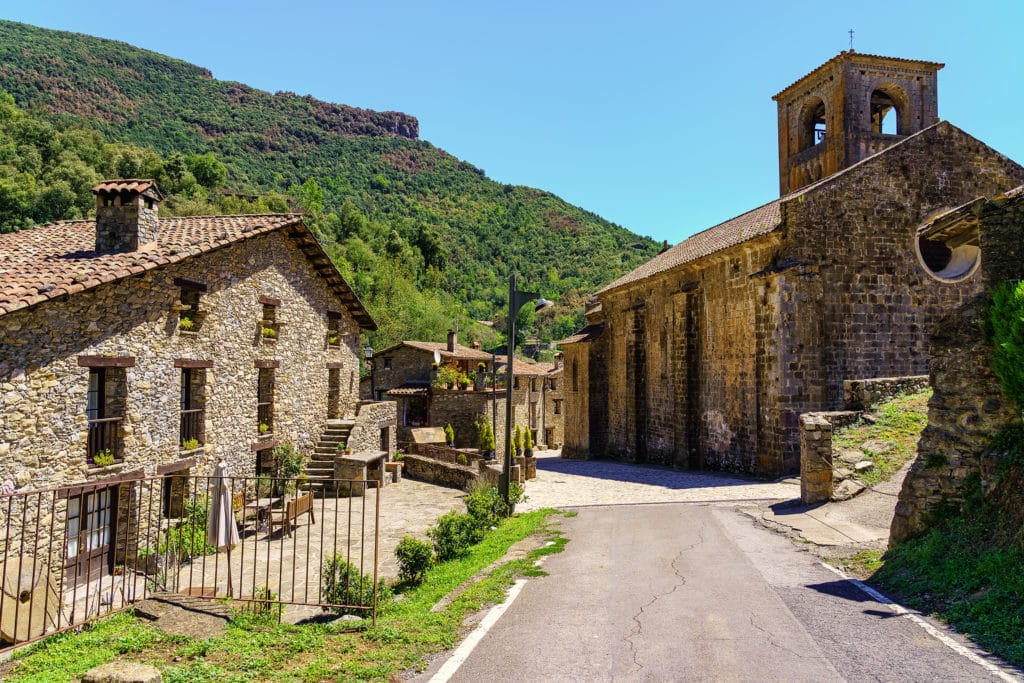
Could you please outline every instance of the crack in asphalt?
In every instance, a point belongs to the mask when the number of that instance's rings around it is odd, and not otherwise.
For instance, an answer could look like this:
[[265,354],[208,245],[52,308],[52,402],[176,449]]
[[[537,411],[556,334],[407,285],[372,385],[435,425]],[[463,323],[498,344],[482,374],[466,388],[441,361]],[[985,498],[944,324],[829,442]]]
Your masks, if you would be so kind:
[[[749,622],[756,630],[760,631],[771,646],[791,654],[799,659],[807,659],[809,658],[778,642],[770,631],[758,622],[756,615],[753,613],[749,613]],[[808,659],[819,659],[818,657],[811,657]]]
[[705,542],[704,532],[706,527],[706,521],[701,524],[698,533],[698,539],[694,542],[680,550],[671,562],[670,566],[678,580],[668,591],[655,595],[636,612],[631,618],[635,625],[623,640],[629,646],[634,666],[628,671],[631,674],[644,668],[639,659],[639,651],[633,639],[643,635],[643,624],[641,618],[647,609],[659,600],[674,593],[687,582],[686,577],[681,573],[677,565],[684,555]]

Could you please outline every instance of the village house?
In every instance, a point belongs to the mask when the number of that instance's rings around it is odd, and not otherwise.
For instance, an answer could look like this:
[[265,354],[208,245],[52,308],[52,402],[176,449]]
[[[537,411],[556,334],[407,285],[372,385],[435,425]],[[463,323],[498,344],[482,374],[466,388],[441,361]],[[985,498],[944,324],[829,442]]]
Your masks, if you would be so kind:
[[[369,384],[374,395],[394,400],[397,404],[399,439],[403,443],[412,441],[412,429],[422,427],[442,427],[450,423],[455,431],[457,447],[478,447],[475,423],[478,415],[490,416],[496,423],[497,456],[502,457],[504,445],[502,439],[505,421],[504,371],[508,357],[485,352],[475,343],[469,347],[458,344],[457,332],[451,331],[446,342],[404,341],[373,354]],[[558,447],[562,439],[561,363],[539,363],[516,358],[513,382],[513,423],[532,430],[534,440],[538,447]],[[465,384],[440,384],[438,374],[444,366],[456,369],[466,377]],[[494,391],[492,375],[496,366],[498,391]]]
[[151,180],[116,180],[96,186],[97,220],[66,221],[0,236],[0,479],[8,492],[63,487],[60,515],[67,516],[69,563],[109,552],[110,528],[131,502],[118,499],[122,481],[166,474],[165,486],[189,474],[208,475],[222,456],[232,476],[254,476],[273,466],[274,447],[288,443],[309,454],[328,425],[346,418],[353,448],[394,450],[395,404],[359,402],[359,330],[375,330],[375,323],[297,214],[159,218],[160,192]]
[[778,106],[780,198],[696,234],[601,289],[587,308],[588,327],[563,342],[567,377],[564,457],[601,457],[776,476],[799,470],[799,414],[843,407],[843,380],[920,375],[928,371],[928,333],[943,317],[980,289],[978,245],[958,233],[934,228],[932,217],[983,196],[994,196],[1024,182],[1024,168],[937,116],[937,73],[943,64],[854,53],[841,53],[774,96]]

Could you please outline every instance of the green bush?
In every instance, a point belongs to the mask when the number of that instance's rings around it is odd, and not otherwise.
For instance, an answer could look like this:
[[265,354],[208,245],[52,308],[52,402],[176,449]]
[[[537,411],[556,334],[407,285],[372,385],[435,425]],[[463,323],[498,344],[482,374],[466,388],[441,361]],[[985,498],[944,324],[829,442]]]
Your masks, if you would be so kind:
[[[334,555],[325,555],[322,572],[323,584],[322,601],[332,604],[345,606],[332,608],[336,613],[367,615],[369,611],[357,607],[372,607],[374,598],[373,579],[370,574],[360,576],[358,569],[355,565],[345,559],[345,555],[338,554]],[[376,593],[378,607],[391,597],[391,592],[385,581],[381,580],[378,584]]]
[[523,446],[526,451],[533,451],[534,445],[532,435],[532,429],[526,428],[523,435]]
[[209,504],[206,496],[185,500],[185,522],[168,530],[162,540],[158,545],[158,551],[161,555],[173,554],[183,561],[193,557],[217,553],[217,549],[207,542]]
[[399,565],[399,576],[402,581],[412,584],[420,583],[434,560],[433,548],[430,544],[414,537],[406,535],[398,545],[395,552]]
[[479,528],[484,529],[497,525],[508,513],[508,508],[497,487],[493,485],[477,482],[472,485],[464,499],[468,514],[475,520]]
[[447,445],[448,444],[454,444],[455,438],[454,430],[451,424],[449,423],[445,425],[444,430]]
[[453,511],[438,518],[436,525],[429,530],[428,534],[432,540],[437,558],[441,562],[466,555],[471,545],[477,543],[483,539],[484,534],[474,518],[467,514],[460,514]]
[[992,364],[992,370],[1000,380],[1004,393],[1020,407],[1024,407],[1024,282],[1007,282],[993,290],[993,297],[989,312],[994,346]]

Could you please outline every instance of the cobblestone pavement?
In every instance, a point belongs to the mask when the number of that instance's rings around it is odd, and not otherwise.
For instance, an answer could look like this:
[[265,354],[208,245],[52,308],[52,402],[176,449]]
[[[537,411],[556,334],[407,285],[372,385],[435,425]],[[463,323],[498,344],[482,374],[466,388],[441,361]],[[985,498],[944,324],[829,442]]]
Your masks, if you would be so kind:
[[768,482],[717,473],[681,471],[660,467],[626,464],[609,461],[581,461],[560,459],[560,451],[540,451],[537,455],[537,477],[526,484],[527,501],[516,508],[525,511],[548,507],[573,507],[595,505],[684,502],[737,502],[759,500],[786,500],[800,497],[798,480]]

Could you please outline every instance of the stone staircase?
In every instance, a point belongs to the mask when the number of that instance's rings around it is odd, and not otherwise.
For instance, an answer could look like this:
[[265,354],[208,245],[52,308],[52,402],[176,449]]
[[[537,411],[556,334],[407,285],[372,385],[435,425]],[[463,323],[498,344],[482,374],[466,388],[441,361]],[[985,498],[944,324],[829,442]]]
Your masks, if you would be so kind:
[[330,492],[328,481],[334,478],[335,459],[339,452],[338,446],[347,442],[355,421],[351,419],[327,420],[325,430],[313,453],[304,466],[304,473],[307,479],[303,489],[318,492]]

